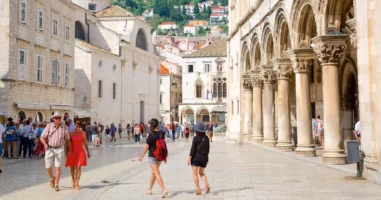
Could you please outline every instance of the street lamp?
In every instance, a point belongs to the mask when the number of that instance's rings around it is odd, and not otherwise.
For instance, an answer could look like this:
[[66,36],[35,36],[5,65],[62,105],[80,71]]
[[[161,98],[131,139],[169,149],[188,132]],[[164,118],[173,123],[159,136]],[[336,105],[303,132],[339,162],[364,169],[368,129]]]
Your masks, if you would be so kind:
[[85,105],[87,104],[87,99],[86,94],[82,100],[84,106]]

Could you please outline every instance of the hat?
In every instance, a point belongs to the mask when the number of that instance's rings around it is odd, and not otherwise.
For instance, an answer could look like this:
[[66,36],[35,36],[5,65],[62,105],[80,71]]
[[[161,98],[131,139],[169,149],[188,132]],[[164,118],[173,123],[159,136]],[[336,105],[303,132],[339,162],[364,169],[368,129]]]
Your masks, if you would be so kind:
[[53,113],[52,118],[61,117],[61,114],[57,111]]
[[197,132],[202,132],[202,133],[206,132],[204,123],[202,122],[197,122],[194,126],[194,130]]

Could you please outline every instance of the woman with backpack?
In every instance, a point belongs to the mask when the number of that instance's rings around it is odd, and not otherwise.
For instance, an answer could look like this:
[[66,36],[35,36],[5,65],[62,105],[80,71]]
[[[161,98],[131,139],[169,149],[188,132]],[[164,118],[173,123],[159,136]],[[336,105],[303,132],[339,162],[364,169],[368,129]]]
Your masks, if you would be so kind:
[[205,133],[206,132],[206,128],[204,124],[205,123],[199,122],[194,126],[195,133],[196,131],[196,135],[193,139],[192,145],[190,153],[188,160],[188,165],[192,165],[193,175],[194,181],[197,189],[196,194],[197,195],[201,195],[201,190],[199,184],[199,180],[198,176],[199,174],[205,184],[206,192],[206,194],[210,192],[210,186],[208,182],[207,177],[204,172],[206,167],[208,163],[208,156],[210,148],[210,146],[209,139]]
[[161,165],[162,161],[167,162],[166,158],[168,153],[163,132],[159,131],[158,127],[159,123],[157,119],[153,118],[150,122],[150,126],[151,134],[149,134],[146,140],[146,145],[144,151],[139,159],[140,163],[147,152],[148,150],[149,152],[149,156],[148,154],[149,161],[152,171],[150,182],[148,190],[145,194],[148,195],[152,195],[152,190],[155,180],[156,180],[162,190],[162,196],[160,197],[165,198],[168,194],[168,193],[165,188],[159,169],[160,165]]

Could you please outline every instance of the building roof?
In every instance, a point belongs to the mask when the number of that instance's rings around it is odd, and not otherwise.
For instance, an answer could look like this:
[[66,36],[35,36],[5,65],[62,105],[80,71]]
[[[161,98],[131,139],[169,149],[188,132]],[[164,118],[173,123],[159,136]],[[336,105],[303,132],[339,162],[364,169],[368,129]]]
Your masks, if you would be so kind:
[[183,26],[185,27],[196,27],[194,25],[188,24],[188,25]]
[[161,70],[160,68],[160,73],[161,75],[165,75],[170,74],[169,70],[165,67],[164,66],[163,64],[160,64]]
[[176,23],[174,22],[164,22],[162,23],[158,26],[163,25],[176,25]]
[[100,11],[95,13],[95,16],[100,18],[113,17],[131,17],[135,16],[131,13],[122,8],[122,7],[114,5],[112,5]]
[[115,56],[120,56],[116,54],[115,54],[110,51],[103,49],[99,47],[86,42],[86,41],[81,40],[79,39],[75,39],[75,45],[78,47],[83,47],[94,50],[102,52],[108,54]]
[[189,58],[206,57],[226,57],[227,55],[227,41],[225,40],[221,40],[214,43],[195,52],[191,54],[183,56],[185,58]]
[[215,27],[211,30],[214,31],[223,31],[223,29],[222,29],[218,26]]
[[188,24],[188,25],[199,26],[207,26],[208,24],[208,22],[204,20],[190,20]]
[[224,16],[224,14],[222,13],[211,13],[212,14],[209,16],[214,17]]
[[190,7],[194,7],[194,4],[187,4],[184,6]]

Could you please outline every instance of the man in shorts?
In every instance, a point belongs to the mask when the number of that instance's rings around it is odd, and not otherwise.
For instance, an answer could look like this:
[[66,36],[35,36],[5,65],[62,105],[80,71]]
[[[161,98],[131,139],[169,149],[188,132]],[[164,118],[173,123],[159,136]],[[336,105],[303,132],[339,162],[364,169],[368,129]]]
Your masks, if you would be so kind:
[[[41,141],[44,146],[45,152],[45,163],[48,174],[51,178],[50,182],[50,186],[55,189],[55,191],[59,192],[59,181],[61,173],[61,169],[65,164],[65,143],[67,146],[67,155],[71,155],[71,145],[70,138],[67,126],[61,121],[61,116],[59,112],[54,112],[52,117],[53,123],[48,124],[44,130],[41,136]],[[55,168],[55,176],[53,176],[53,169],[52,171],[53,165]]]

